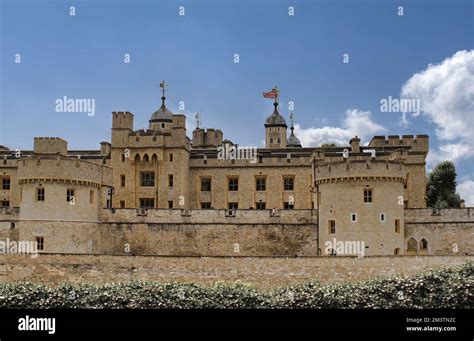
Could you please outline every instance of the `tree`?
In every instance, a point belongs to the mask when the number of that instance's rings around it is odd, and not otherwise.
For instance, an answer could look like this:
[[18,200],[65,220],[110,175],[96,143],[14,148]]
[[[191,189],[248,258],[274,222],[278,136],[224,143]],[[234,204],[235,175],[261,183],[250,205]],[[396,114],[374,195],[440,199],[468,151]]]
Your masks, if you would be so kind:
[[434,208],[459,208],[461,203],[461,198],[456,192],[456,176],[457,176],[455,167],[453,163],[449,161],[443,161],[436,166],[434,170],[430,174],[427,183],[427,206]]
[[323,143],[322,145],[321,143],[321,148],[331,148],[336,147],[338,146],[334,143]]

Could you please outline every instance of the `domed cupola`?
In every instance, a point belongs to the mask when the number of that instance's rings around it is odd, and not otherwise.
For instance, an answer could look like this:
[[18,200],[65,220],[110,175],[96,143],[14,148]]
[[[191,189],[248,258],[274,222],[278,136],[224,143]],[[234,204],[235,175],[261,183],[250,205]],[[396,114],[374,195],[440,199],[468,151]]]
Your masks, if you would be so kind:
[[302,147],[300,140],[294,135],[294,134],[293,113],[290,113],[291,125],[291,131],[290,135],[287,139],[287,147]]
[[152,114],[152,115],[149,122],[151,123],[158,122],[172,122],[173,117],[173,113],[166,107],[165,102],[166,98],[164,95],[161,97],[162,103],[162,104],[160,108]]
[[162,98],[161,96],[162,103],[161,107],[156,111],[153,113],[149,121],[150,125],[150,128],[153,129],[159,127],[164,128],[168,125],[165,123],[172,123],[173,119],[173,113],[169,110],[168,109],[165,104],[166,97],[165,96],[165,89],[166,85],[165,81],[161,81],[163,82],[160,82],[160,87],[162,90]]
[[279,112],[278,109],[278,102],[274,102],[273,104],[274,106],[274,110],[272,114],[267,118],[265,123],[265,127],[271,127],[269,126],[278,127],[287,127],[285,119]]

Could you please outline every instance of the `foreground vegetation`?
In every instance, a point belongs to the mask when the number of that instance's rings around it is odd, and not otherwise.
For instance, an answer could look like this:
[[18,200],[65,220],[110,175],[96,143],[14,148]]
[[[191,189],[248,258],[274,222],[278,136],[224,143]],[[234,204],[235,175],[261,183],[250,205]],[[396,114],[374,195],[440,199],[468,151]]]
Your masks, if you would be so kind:
[[225,284],[219,283],[212,286],[204,286],[191,283],[164,283],[137,281],[101,285],[85,284],[65,284],[55,287],[48,287],[44,285],[25,282],[0,284],[0,308],[317,308],[474,308],[473,278],[474,264],[469,262],[457,268],[440,268],[416,275],[381,278],[360,282],[321,285],[316,281],[284,287],[270,291],[262,291],[242,283]]

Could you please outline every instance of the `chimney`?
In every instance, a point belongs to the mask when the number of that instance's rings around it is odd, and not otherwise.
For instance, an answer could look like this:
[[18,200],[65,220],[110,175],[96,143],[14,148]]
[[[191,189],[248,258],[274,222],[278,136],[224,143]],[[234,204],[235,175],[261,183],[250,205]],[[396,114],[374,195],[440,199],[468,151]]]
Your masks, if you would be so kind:
[[360,153],[360,139],[356,136],[350,140],[351,150],[352,153]]

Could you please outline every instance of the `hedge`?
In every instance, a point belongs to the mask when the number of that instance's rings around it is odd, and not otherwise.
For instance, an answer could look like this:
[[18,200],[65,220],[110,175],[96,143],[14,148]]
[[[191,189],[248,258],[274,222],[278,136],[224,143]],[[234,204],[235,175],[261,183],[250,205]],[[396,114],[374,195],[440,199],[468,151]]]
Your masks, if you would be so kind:
[[26,282],[0,284],[0,308],[170,308],[311,308],[315,309],[334,308],[474,308],[473,278],[474,266],[472,262],[468,262],[456,268],[443,267],[415,275],[407,276],[396,275],[389,278],[377,278],[361,282],[328,284],[322,285],[317,281],[283,287],[269,291],[258,290],[250,285],[238,282],[231,284],[217,283],[211,286],[205,286],[192,283],[161,283],[146,281],[136,281],[98,285],[88,283],[74,284],[64,284],[54,287]]

